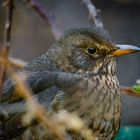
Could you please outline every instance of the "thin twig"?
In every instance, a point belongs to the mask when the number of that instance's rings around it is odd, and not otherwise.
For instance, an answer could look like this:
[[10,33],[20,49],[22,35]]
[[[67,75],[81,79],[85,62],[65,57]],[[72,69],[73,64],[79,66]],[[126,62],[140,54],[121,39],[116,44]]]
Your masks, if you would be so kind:
[[[6,13],[7,11],[5,26],[5,31],[3,45],[3,53],[2,55],[3,59],[7,60],[9,53],[10,48],[11,32],[12,21],[13,11],[13,0],[6,0],[5,3],[5,5],[7,9],[5,10],[7,10]],[[2,93],[4,80],[5,80],[7,68],[7,64],[6,66],[7,63],[3,63],[3,65],[1,65],[0,78],[0,96]],[[0,121],[2,121],[0,124],[0,130],[1,132],[0,137],[6,140],[7,138],[8,140],[7,135],[7,133],[5,127],[5,120],[4,122],[0,117]]]
[[[34,120],[34,116],[39,122],[41,122],[44,127],[52,131],[54,135],[55,135],[61,140],[66,140],[67,138],[65,132],[66,131],[61,131],[61,128],[63,129],[64,129],[64,125],[62,128],[62,124],[63,124],[65,125],[66,129],[71,129],[77,132],[80,132],[81,134],[85,139],[86,140],[92,140],[96,139],[93,135],[90,129],[87,128],[82,120],[77,116],[73,114],[71,114],[65,111],[61,111],[55,115],[50,117],[46,115],[46,107],[45,110],[43,106],[42,106],[35,100],[34,99],[32,95],[32,92],[24,80],[20,76],[15,73],[10,64],[10,63],[4,61],[8,61],[7,60],[0,58],[0,63],[7,63],[7,66],[8,74],[12,77],[10,78],[14,80],[12,81],[16,81],[16,94],[17,92],[19,97],[20,95],[28,104],[26,105],[28,105],[27,109],[29,109],[28,111],[26,110],[28,112],[27,116],[24,117],[24,123],[26,124],[30,123],[33,118]],[[17,106],[21,109],[14,110],[14,114],[16,112],[17,114],[21,113],[23,115],[25,111],[25,103],[21,102],[21,105],[19,105],[19,101],[16,105]],[[7,105],[9,112],[6,113],[12,113],[13,111],[12,103],[8,108],[8,103]],[[21,106],[22,104],[22,108]],[[14,107],[15,109],[15,106]],[[7,112],[7,109],[6,110]]]
[[[8,58],[10,48],[11,32],[12,21],[13,13],[13,0],[7,0],[5,4],[7,8],[7,13],[5,27],[4,41],[3,44],[3,58],[6,59]],[[2,87],[5,79],[6,73],[6,63],[2,65],[0,75],[0,95],[2,92]]]
[[103,23],[100,16],[100,10],[96,9],[96,8],[92,2],[90,1],[92,0],[83,0],[83,2],[87,8],[88,10],[91,21],[94,23],[97,28],[103,28]]
[[42,7],[44,6],[38,4],[35,0],[26,0],[29,5],[42,17],[47,24],[48,25],[50,26],[52,33],[55,39],[61,38],[60,37],[62,34],[60,30],[58,29],[53,17],[48,14],[45,10],[46,9]]
[[22,68],[28,63],[24,61],[23,60],[11,57],[8,57],[8,60],[9,62],[13,67]]
[[122,93],[126,95],[137,97],[140,97],[140,93],[135,91],[133,88],[129,87],[125,87],[121,86],[120,88]]
[[[9,63],[13,66],[17,68],[22,68],[28,63],[26,62],[25,61],[18,58],[14,58],[9,56],[8,59]],[[3,51],[0,51],[0,59],[4,58],[3,57]]]
[[16,74],[12,68],[10,64],[9,62],[8,64],[8,61],[4,63],[7,63],[7,69],[9,73],[9,74],[14,81],[16,81],[17,85],[16,86],[17,93],[28,102],[31,108],[33,107],[34,112],[33,112],[35,116],[35,118],[41,122],[43,126],[47,129],[49,128],[53,133],[55,136],[61,140],[65,140],[65,138],[64,134],[61,133],[49,119],[45,114],[46,114],[44,109],[43,106],[42,106],[35,101],[32,97],[32,92],[24,80],[19,77],[20,76]]

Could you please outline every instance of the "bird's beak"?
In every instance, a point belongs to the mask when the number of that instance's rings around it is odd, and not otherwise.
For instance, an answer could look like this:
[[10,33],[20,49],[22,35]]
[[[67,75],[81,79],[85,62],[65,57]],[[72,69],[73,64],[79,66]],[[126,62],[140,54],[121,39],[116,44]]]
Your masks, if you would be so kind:
[[112,52],[112,54],[114,57],[118,57],[124,55],[130,54],[131,53],[140,52],[140,48],[137,47],[132,45],[116,45],[119,49],[116,50]]

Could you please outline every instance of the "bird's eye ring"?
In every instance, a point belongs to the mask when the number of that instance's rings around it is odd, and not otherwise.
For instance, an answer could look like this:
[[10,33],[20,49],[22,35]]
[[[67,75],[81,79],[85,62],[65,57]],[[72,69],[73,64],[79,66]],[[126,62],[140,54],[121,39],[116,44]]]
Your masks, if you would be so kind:
[[89,54],[92,54],[96,53],[96,49],[94,48],[88,48],[88,50],[87,50]]

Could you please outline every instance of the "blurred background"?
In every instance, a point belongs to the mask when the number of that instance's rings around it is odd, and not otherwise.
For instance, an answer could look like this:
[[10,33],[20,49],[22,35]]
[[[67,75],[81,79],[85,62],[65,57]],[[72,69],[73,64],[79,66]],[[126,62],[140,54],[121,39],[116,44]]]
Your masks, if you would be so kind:
[[[46,52],[49,47],[55,40],[50,30],[50,28],[38,14],[30,7],[26,4],[24,0],[15,0],[15,6],[13,19],[12,30],[12,37],[11,39],[12,43],[12,47],[10,51],[10,54],[12,57],[19,58],[26,61],[30,61],[36,57]],[[94,0],[93,2],[97,8],[101,9],[101,16],[105,27],[109,32],[115,42],[122,44],[131,44],[136,45],[140,47],[140,0]],[[92,24],[89,19],[88,10],[82,2],[82,0],[38,0],[38,3],[44,7],[48,14],[50,14],[55,18],[58,29],[63,32],[68,29],[75,27]],[[117,60],[118,67],[117,72],[119,80],[121,85],[129,86],[133,85],[140,76],[140,54],[130,54],[132,55],[122,57]],[[127,96],[123,96],[123,100],[122,123],[121,125],[125,126],[134,125],[140,125],[140,98],[133,97]],[[1,6],[3,1],[4,0],[0,0],[0,46],[2,49],[3,37],[4,33],[5,15],[5,8]]]

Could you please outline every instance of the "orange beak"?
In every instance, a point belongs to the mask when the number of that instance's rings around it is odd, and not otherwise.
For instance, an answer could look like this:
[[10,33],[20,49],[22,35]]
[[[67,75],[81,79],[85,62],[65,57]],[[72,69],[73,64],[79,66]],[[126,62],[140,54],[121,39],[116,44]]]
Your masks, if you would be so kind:
[[131,53],[140,52],[140,48],[137,47],[132,45],[116,45],[119,49],[112,52],[112,54],[114,57],[118,57],[124,55],[130,54]]

